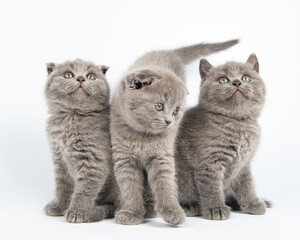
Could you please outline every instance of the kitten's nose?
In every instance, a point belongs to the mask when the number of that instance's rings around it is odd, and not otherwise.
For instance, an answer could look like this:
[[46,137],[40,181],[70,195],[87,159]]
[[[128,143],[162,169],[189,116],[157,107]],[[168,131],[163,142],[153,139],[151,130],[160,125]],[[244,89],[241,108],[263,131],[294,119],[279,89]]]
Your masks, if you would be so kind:
[[234,80],[232,84],[236,86],[237,87],[239,87],[242,83],[238,80]]
[[165,121],[167,125],[169,125],[173,122],[172,121],[166,120]]
[[76,80],[80,82],[80,84],[83,84],[81,83],[85,81],[85,79],[83,76],[79,76]]

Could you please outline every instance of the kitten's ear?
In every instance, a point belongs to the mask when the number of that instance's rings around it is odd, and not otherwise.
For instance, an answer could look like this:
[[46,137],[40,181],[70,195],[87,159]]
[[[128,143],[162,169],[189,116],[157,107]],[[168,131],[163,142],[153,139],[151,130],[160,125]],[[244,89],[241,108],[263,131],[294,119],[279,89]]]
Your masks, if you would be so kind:
[[102,73],[105,75],[106,73],[109,68],[108,66],[102,65],[100,66],[99,66]]
[[199,67],[200,75],[203,82],[207,77],[208,73],[213,66],[205,59],[204,58],[200,60],[200,65]]
[[160,78],[157,74],[155,74],[148,70],[144,70],[139,72],[133,73],[127,76],[126,82],[130,89],[140,89],[147,85],[151,85],[154,81]]
[[48,63],[46,64],[47,68],[47,72],[49,76],[53,71],[55,67],[56,64],[54,63]]
[[251,65],[253,70],[255,70],[258,74],[259,72],[259,65],[257,57],[254,53],[250,55],[246,63],[250,64]]

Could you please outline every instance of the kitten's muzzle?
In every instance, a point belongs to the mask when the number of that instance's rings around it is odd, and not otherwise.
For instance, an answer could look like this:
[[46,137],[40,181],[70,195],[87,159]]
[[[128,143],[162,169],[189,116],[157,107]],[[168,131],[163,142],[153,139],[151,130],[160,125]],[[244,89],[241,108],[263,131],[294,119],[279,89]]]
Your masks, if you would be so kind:
[[86,81],[84,80],[86,79],[82,76],[80,76],[76,79],[80,84],[81,86],[82,82]]

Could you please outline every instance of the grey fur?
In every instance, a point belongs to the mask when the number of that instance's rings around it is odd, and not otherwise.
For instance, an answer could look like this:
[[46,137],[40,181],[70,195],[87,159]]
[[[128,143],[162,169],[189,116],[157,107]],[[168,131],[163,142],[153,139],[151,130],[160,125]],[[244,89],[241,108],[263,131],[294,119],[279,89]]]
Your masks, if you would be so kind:
[[[112,217],[115,209],[114,202],[116,191],[114,191],[115,181],[112,171],[111,152],[109,128],[109,87],[105,77],[105,73],[109,67],[103,66],[97,66],[92,63],[78,59],[74,61],[69,61],[62,64],[55,64],[51,63],[47,65],[48,77],[45,93],[50,115],[47,125],[47,133],[54,164],[55,174],[56,195],[54,200],[47,205],[44,210],[47,215],[52,216],[60,216],[65,215],[66,221],[72,223],[77,223],[98,221],[104,218]],[[74,77],[65,80],[64,76],[66,72],[74,73]],[[87,73],[92,73],[97,77],[94,81],[87,78]],[[80,84],[76,79],[83,77],[82,88],[79,88]]]
[[[153,217],[157,213],[167,222],[175,225],[183,223],[185,215],[177,200],[177,189],[175,181],[174,143],[178,127],[184,111],[184,98],[187,92],[185,86],[184,65],[202,54],[221,50],[215,48],[211,49],[209,45],[200,44],[191,48],[198,54],[189,55],[191,47],[167,51],[155,51],[145,54],[134,63],[122,79],[112,103],[111,112],[111,131],[114,167],[114,171],[121,193],[121,203],[116,213],[116,222],[122,224],[140,224],[145,217]],[[164,111],[158,111],[154,108],[156,103],[164,103]],[[229,48],[228,44],[219,43],[222,49]],[[179,106],[179,111],[177,115],[173,115],[174,109]],[[233,41],[230,46],[238,42]],[[203,50],[203,46],[209,50]]]
[[[265,85],[258,72],[260,68],[256,57],[253,53],[245,64],[236,62],[230,62],[214,68],[205,58],[200,61],[200,72],[202,79],[199,104],[186,112],[183,118],[176,141],[176,164],[180,203],[188,216],[201,215],[208,219],[221,220],[227,219],[231,213],[225,203],[225,197],[233,195],[241,209],[252,214],[264,214],[266,206],[264,201],[260,200],[255,193],[250,164],[259,143],[260,133],[260,128],[257,121],[265,101]],[[226,76],[231,82],[222,85],[217,81]],[[244,82],[240,80],[245,74],[251,78],[251,82]],[[236,92],[238,83],[242,83],[238,88],[243,92]],[[235,80],[240,81],[232,85]]]

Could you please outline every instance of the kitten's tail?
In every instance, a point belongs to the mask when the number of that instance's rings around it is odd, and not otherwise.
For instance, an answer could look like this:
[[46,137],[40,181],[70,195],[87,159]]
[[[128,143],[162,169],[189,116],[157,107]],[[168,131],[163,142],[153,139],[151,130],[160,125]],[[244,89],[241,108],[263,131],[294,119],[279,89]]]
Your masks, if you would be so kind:
[[187,64],[201,57],[201,56],[205,56],[214,53],[224,50],[233,46],[240,42],[239,41],[238,39],[217,43],[202,43],[189,46],[176,49],[174,51],[182,60],[184,64]]
[[[235,196],[231,194],[227,196],[226,195],[226,200],[225,202],[227,206],[231,207],[232,210],[236,211],[240,211],[241,209],[241,208]],[[263,199],[263,200],[265,203],[267,208],[272,208],[273,205],[272,202],[271,202],[267,200]]]

